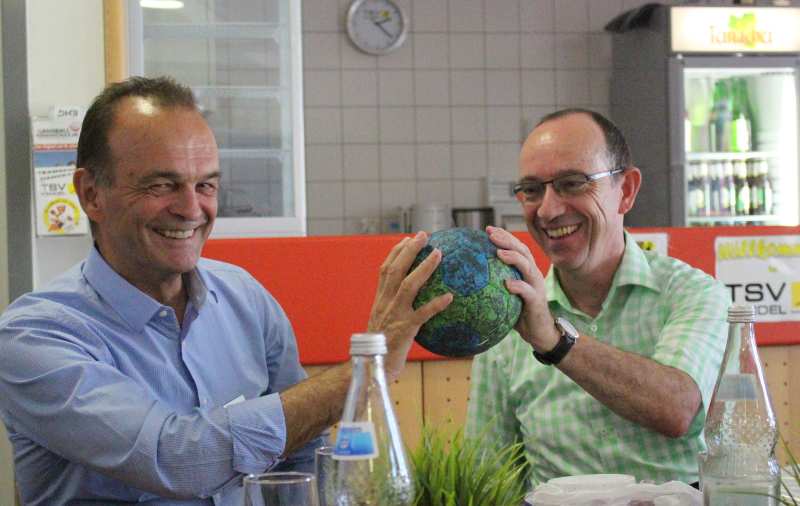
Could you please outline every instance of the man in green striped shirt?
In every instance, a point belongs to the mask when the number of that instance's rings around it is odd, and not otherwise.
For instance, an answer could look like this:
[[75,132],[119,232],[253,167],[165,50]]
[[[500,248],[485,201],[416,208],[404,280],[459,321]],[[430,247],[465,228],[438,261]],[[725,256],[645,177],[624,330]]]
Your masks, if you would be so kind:
[[520,180],[515,189],[531,235],[553,264],[546,278],[541,275],[528,248],[507,231],[489,226],[488,230],[502,260],[518,268],[524,279],[507,281],[508,289],[524,299],[524,309],[514,332],[495,347],[474,359],[466,433],[502,446],[522,441],[530,471],[531,486],[558,476],[597,473],[633,474],[638,480],[697,482],[698,476],[697,453],[705,449],[701,433],[726,341],[726,312],[730,297],[722,285],[706,274],[672,258],[641,250],[623,228],[623,215],[632,208],[641,182],[641,172],[633,166],[628,146],[618,129],[603,116],[586,110],[574,109],[555,112],[542,120],[527,139],[520,154]]

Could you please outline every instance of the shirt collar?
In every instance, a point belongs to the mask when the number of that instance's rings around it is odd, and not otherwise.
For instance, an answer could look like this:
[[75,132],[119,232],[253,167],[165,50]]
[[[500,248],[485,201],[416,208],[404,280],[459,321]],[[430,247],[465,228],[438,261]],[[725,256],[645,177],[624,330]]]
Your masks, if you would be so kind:
[[[660,292],[661,288],[658,284],[644,252],[628,232],[624,230],[625,246],[622,260],[616,271],[606,300],[611,300],[618,287],[628,285],[639,285]],[[565,308],[573,308],[562,288],[552,263],[545,279],[545,287],[548,301],[557,303]]]
[[[131,284],[115,271],[106,261],[95,246],[91,250],[83,268],[83,274],[90,286],[135,330],[142,330],[148,321],[165,306]],[[191,303],[199,310],[205,302],[207,293],[206,284],[200,272],[196,268],[183,276]]]
[[625,230],[625,250],[623,259],[615,275],[615,279],[612,286],[638,285],[648,288],[657,292],[661,292],[662,288],[658,283],[645,253],[631,235]]
[[198,310],[205,304],[209,292],[213,295],[212,299],[216,302],[217,298],[215,291],[209,287],[205,274],[197,267],[184,275],[184,282],[186,283],[188,295],[191,302]]

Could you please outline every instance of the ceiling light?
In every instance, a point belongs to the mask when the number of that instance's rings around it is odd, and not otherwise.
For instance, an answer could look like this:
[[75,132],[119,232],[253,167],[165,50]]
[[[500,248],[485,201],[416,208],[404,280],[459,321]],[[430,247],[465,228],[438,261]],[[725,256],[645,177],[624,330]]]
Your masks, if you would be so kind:
[[166,9],[179,9],[183,8],[184,4],[181,0],[140,0],[140,6],[143,8]]

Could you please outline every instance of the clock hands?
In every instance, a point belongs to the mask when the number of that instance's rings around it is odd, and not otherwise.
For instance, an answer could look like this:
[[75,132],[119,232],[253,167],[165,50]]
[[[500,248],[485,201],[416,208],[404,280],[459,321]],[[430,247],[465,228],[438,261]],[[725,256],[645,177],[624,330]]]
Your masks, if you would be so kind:
[[385,35],[391,39],[394,36],[382,26],[385,23],[391,20],[391,19],[387,17],[379,21],[375,20],[373,20],[373,22]]
[[367,53],[377,55],[385,55],[395,50],[401,46],[406,37],[408,29],[408,22],[404,12],[397,4],[397,0],[343,0],[351,2],[347,17],[347,33],[354,45],[359,49]]

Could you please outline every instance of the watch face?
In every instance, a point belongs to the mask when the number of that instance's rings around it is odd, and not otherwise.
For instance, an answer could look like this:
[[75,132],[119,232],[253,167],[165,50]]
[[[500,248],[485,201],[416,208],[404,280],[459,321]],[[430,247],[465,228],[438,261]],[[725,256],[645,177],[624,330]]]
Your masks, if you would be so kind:
[[348,11],[347,22],[347,31],[354,44],[360,49],[368,53],[380,55],[388,53],[401,46],[405,39],[409,27],[403,10],[391,0],[355,0]]
[[567,320],[561,317],[556,318],[556,323],[569,337],[573,339],[578,339],[579,333],[575,327]]

